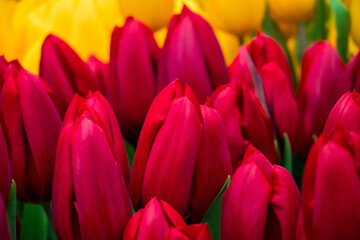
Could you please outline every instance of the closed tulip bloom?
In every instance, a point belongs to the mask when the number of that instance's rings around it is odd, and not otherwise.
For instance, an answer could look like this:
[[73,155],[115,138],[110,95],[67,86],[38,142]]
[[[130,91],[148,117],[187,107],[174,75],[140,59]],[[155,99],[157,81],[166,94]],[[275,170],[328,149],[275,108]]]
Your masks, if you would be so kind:
[[299,215],[302,210],[302,199],[299,191],[290,173],[284,168],[280,166],[271,164],[262,153],[250,145],[246,152],[242,163],[235,173],[229,186],[223,196],[222,202],[221,221],[221,238],[225,240],[230,239],[262,239],[266,238],[273,239],[295,239],[296,236],[302,233],[297,231]]
[[193,221],[200,221],[202,217],[225,182],[227,175],[231,175],[231,163],[221,119],[214,109],[204,106],[200,107],[193,92],[186,85],[184,90],[177,81],[169,84],[155,99],[150,108],[140,136],[131,174],[130,191],[134,208],[137,209],[144,205],[154,196],[167,202],[171,205],[183,216],[189,218]]
[[360,90],[360,50],[351,60],[346,66],[344,71],[342,77],[339,89],[339,94],[340,96],[347,92],[351,92],[352,90],[356,90],[358,93]]
[[8,226],[8,224],[5,205],[3,200],[0,196],[0,238],[4,240],[11,240],[10,232]]
[[360,45],[360,30],[358,24],[360,21],[360,2],[356,0],[351,0],[350,3],[350,7],[351,25],[351,30],[353,38],[355,42],[359,47]]
[[96,121],[95,115],[90,115],[90,111],[84,111],[76,120],[67,122],[63,127],[60,134],[57,148],[54,172],[52,206],[55,231],[59,239],[121,239],[126,225],[131,216],[131,207],[130,200],[123,176],[121,166],[119,163],[114,146],[103,126]]
[[248,89],[243,82],[233,82],[217,89],[209,101],[219,113],[224,123],[226,136],[231,156],[233,169],[235,172],[242,160],[247,146],[251,143],[264,153],[273,164],[277,161],[277,157],[274,145],[274,128],[271,120],[264,110],[258,99],[253,92]]
[[360,134],[360,126],[359,122],[360,114],[360,94],[354,90],[352,93],[349,92],[345,94],[340,98],[331,111],[329,115],[324,128],[323,135],[330,136],[337,127],[339,125],[341,125],[349,131],[355,132]]
[[87,63],[89,69],[96,86],[96,90],[100,92],[102,95],[106,96],[106,91],[105,87],[109,80],[109,64],[101,61],[93,55],[91,55],[88,60]]
[[174,228],[171,229],[168,233],[164,239],[169,240],[212,240],[207,223],[203,223],[205,224],[197,224],[186,226],[182,226]]
[[6,142],[4,134],[0,123],[0,199],[2,196],[4,204],[5,203],[7,203],[9,196],[11,185],[11,180],[12,178],[10,161]]
[[65,114],[66,110],[72,99],[75,93],[85,96],[89,90],[94,91],[100,87],[96,85],[91,73],[85,62],[83,62],[77,54],[61,39],[53,35],[49,35],[45,40],[42,47],[40,66],[39,74],[47,83],[52,91],[55,104],[62,118]]
[[167,84],[159,84],[157,77],[157,68],[159,49],[150,29],[140,22],[132,18],[128,18],[124,26],[121,28],[116,27],[112,33],[110,60],[109,66],[110,72],[110,78],[107,87],[107,94],[110,102],[113,107],[119,121],[121,130],[126,138],[131,141],[136,142],[147,112],[159,89],[163,87]]
[[268,0],[268,4],[270,12],[270,16],[275,20],[285,22],[304,22],[312,18],[315,14],[316,0],[295,0],[291,1],[283,0]]
[[172,207],[167,203],[154,197],[149,201],[143,209],[138,210],[135,214],[130,220],[126,227],[124,235],[123,240],[150,239],[163,239],[170,230],[171,228],[181,226],[186,226],[184,221],[178,212]]
[[99,126],[104,132],[107,138],[112,144],[116,155],[116,159],[121,167],[125,182],[128,186],[130,175],[129,165],[123,140],[117,121],[115,114],[112,110],[110,105],[105,98],[98,92],[93,93],[89,92],[85,99],[76,94],[71,103],[65,116],[63,124],[67,124],[69,122],[74,122],[80,117],[85,114],[89,118]]
[[153,30],[157,30],[167,26],[172,16],[174,9],[174,0],[149,0],[145,1],[137,0],[131,1],[123,0],[119,1],[120,10],[126,18],[128,16],[132,16],[143,22]]
[[61,124],[61,119],[52,99],[51,94],[42,79],[22,69],[16,74],[9,74],[6,79],[0,95],[0,110],[3,115],[9,138],[10,157],[13,165],[13,172],[17,187],[17,196],[21,201],[34,202],[38,203],[51,200],[51,187],[56,146]]
[[159,72],[161,81],[168,82],[178,79],[182,85],[188,84],[194,92],[200,103],[204,103],[217,87],[221,85],[229,82],[228,73],[223,55],[220,46],[210,25],[199,15],[192,12],[185,6],[180,15],[175,15],[172,19],[168,28],[168,32],[163,49],[161,62]]
[[0,56],[0,91],[1,91],[4,81],[4,75],[7,69],[8,65],[8,63],[4,57],[5,56]]
[[207,1],[203,1],[204,6],[206,10],[209,14],[212,24],[216,27],[222,30],[241,36],[246,34],[250,32],[260,30],[265,12],[266,6],[266,0],[254,1],[248,1],[242,0],[238,1],[234,0],[227,0],[223,1],[219,0],[209,0]]
[[297,99],[299,108],[300,119],[299,136],[299,142],[302,155],[306,156],[310,148],[314,141],[313,138],[314,135],[320,135],[323,130],[328,115],[338,99],[338,93],[339,83],[343,72],[344,66],[338,55],[337,50],[328,43],[323,41],[316,43],[305,52],[302,63],[302,70]]
[[311,149],[305,166],[302,183],[302,192],[304,200],[304,221],[307,239],[360,239],[360,193],[358,190],[360,186],[359,165],[360,134],[346,130],[340,123],[331,134],[321,135]]

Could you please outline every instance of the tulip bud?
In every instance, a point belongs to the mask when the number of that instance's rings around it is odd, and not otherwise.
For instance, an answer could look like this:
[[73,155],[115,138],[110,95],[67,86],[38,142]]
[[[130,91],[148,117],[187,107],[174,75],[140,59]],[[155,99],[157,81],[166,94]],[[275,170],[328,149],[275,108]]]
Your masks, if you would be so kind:
[[209,14],[212,24],[216,27],[222,30],[241,36],[251,32],[259,30],[261,28],[262,22],[265,12],[266,4],[265,0],[254,1],[238,0],[212,0],[210,1],[203,1],[205,8]]
[[204,103],[217,87],[221,85],[229,82],[229,79],[224,58],[220,46],[210,25],[199,15],[192,12],[185,6],[180,15],[175,15],[169,24],[168,31],[163,50],[159,73],[161,82],[170,82],[178,79],[182,85],[188,84],[195,93],[200,103]]
[[352,93],[347,93],[342,96],[335,105],[331,111],[329,115],[324,128],[323,135],[330,136],[335,129],[338,125],[342,125],[346,130],[354,132],[360,134],[360,126],[359,122],[360,114],[360,94],[354,90]]
[[313,135],[320,135],[323,130],[328,115],[338,99],[338,93],[339,83],[343,72],[344,66],[338,55],[337,50],[328,43],[321,41],[310,47],[305,53],[302,63],[302,74],[298,92],[297,101],[298,101],[300,121],[299,134],[299,142],[302,156],[306,156],[313,142]]
[[348,131],[340,124],[330,135],[321,135],[311,149],[306,164],[303,176],[302,187],[302,192],[304,200],[304,221],[307,239],[360,239],[360,194],[359,190],[360,186],[360,181],[359,172],[360,168],[359,164],[360,134]]
[[345,68],[341,81],[339,89],[340,91],[340,96],[347,92],[351,92],[353,90],[360,91],[360,50],[351,60],[347,65]]
[[106,91],[105,87],[108,81],[109,77],[109,64],[105,63],[104,63],[98,59],[93,55],[91,55],[88,60],[87,64],[95,84],[97,87],[96,91],[98,91],[105,96],[106,92]]
[[222,199],[221,222],[221,239],[262,239],[266,238],[273,239],[295,239],[295,236],[302,233],[297,231],[299,215],[302,210],[302,199],[294,180],[286,169],[280,166],[271,164],[262,153],[250,145],[246,152],[242,163],[235,173],[228,188],[224,194]]
[[4,80],[4,75],[7,69],[8,65],[8,63],[4,57],[5,56],[0,56],[0,92],[1,90],[3,85],[5,78]]
[[196,240],[212,240],[209,230],[208,226],[205,222],[204,224],[197,224],[186,226],[182,226],[174,228],[171,229],[168,233],[164,239],[167,240],[191,240],[189,239]]
[[130,220],[126,227],[124,235],[123,240],[150,239],[163,239],[169,230],[173,227],[182,226],[186,226],[185,222],[176,210],[167,203],[154,197],[149,201],[143,209],[138,210],[134,216]]
[[67,121],[64,125],[61,131],[57,147],[54,171],[52,207],[55,231],[59,239],[121,239],[126,225],[131,216],[131,207],[130,200],[123,176],[122,168],[117,159],[117,155],[113,144],[109,137],[109,133],[105,130],[108,127],[102,125],[101,117],[97,118],[95,110],[99,111],[102,107],[85,110],[90,106],[92,101],[97,102],[99,99],[87,98],[81,106],[84,110],[80,109],[77,118],[72,121]]
[[173,13],[174,7],[174,0],[154,0],[148,1],[134,0],[130,1],[126,0],[120,0],[119,3],[120,7],[120,11],[122,12],[125,17],[132,16],[138,19],[143,22],[150,27],[154,31],[167,26],[170,19]]
[[1,239],[6,240],[11,240],[10,231],[9,231],[7,219],[6,214],[6,210],[4,202],[2,198],[0,196],[0,235]]
[[51,187],[53,171],[53,166],[58,135],[61,125],[61,119],[53,102],[47,87],[42,79],[22,69],[16,74],[16,70],[8,75],[0,95],[0,110],[3,114],[4,120],[3,126],[6,126],[9,138],[9,152],[13,167],[13,172],[17,187],[17,196],[22,201],[38,202],[49,201],[51,198]]
[[42,49],[39,74],[47,83],[53,92],[54,102],[62,118],[65,114],[66,110],[72,99],[75,93],[85,96],[89,90],[94,91],[99,88],[93,79],[89,69],[86,65],[75,52],[75,51],[62,40],[54,35],[49,35],[44,41]]
[[127,156],[122,136],[115,115],[106,99],[98,92],[96,92],[93,94],[89,92],[85,99],[76,94],[73,99],[64,118],[64,125],[69,122],[74,122],[80,117],[84,114],[101,128],[105,134],[109,142],[111,142],[113,146],[113,149],[116,155],[116,159],[118,163],[121,167],[126,185],[128,185],[130,176],[129,165]]
[[157,93],[165,84],[160,85],[157,79],[157,66],[159,49],[150,29],[140,22],[132,18],[128,18],[125,24],[122,28],[115,28],[112,34],[110,60],[109,66],[110,70],[110,80],[107,86],[107,93],[110,102],[113,107],[119,121],[122,132],[127,139],[133,142],[136,142],[147,112],[151,104]]
[[2,197],[3,198],[3,202],[6,204],[8,200],[11,187],[11,178],[12,180],[11,173],[11,167],[5,137],[0,123],[0,198]]
[[273,164],[277,161],[277,157],[274,145],[274,128],[271,120],[265,112],[257,97],[247,88],[243,82],[233,82],[217,89],[209,101],[219,113],[225,125],[225,132],[226,134],[231,156],[233,169],[235,171],[240,164],[244,155],[247,146],[251,143],[264,153]]
[[139,140],[132,169],[129,189],[133,202],[133,206],[137,209],[144,205],[154,196],[168,202],[182,215],[199,222],[226,180],[227,175],[231,175],[231,163],[221,119],[215,110],[205,106],[200,107],[193,92],[187,85],[183,90],[178,81],[174,81],[161,91],[152,104],[147,115]]
[[315,14],[316,0],[294,0],[290,2],[286,0],[268,0],[268,4],[270,12],[270,16],[275,20],[285,22],[304,22],[312,18]]
[[353,38],[357,45],[360,46],[360,30],[358,24],[360,21],[360,2],[357,0],[353,0],[351,1],[350,2],[350,7],[351,25],[351,30]]

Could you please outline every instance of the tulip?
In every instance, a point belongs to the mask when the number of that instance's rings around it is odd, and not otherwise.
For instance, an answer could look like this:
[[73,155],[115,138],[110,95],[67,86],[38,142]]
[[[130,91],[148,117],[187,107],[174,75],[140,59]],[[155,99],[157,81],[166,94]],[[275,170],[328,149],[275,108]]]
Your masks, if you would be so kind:
[[194,221],[200,221],[216,195],[221,189],[228,175],[232,174],[230,155],[227,146],[223,123],[218,113],[212,108],[205,106],[200,107],[193,92],[186,84],[184,90],[178,81],[174,81],[161,91],[152,104],[147,115],[139,140],[132,169],[129,190],[131,195],[134,208],[138,209],[143,206],[154,196],[167,202],[175,208],[181,215]]
[[343,72],[344,66],[338,55],[337,50],[328,43],[321,41],[310,47],[305,53],[302,63],[302,74],[297,97],[300,117],[299,136],[300,147],[302,156],[306,156],[313,142],[313,135],[320,135],[323,130],[328,115],[338,99],[338,93],[339,83]]
[[208,226],[205,222],[205,224],[197,224],[186,226],[181,226],[176,228],[172,228],[168,233],[164,239],[169,240],[191,240],[189,239],[196,240],[212,240],[209,230]]
[[123,240],[150,239],[164,239],[165,235],[169,232],[172,227],[186,226],[184,221],[178,212],[171,206],[167,203],[154,197],[148,202],[144,208],[139,210],[135,214],[130,220],[126,227],[124,235]]
[[167,26],[170,19],[171,19],[174,9],[174,0],[155,0],[147,1],[135,0],[131,1],[123,0],[119,1],[120,10],[125,17],[132,16],[138,19],[143,22],[148,26],[154,31]]
[[[121,166],[117,158],[117,154],[107,131],[107,127],[102,125],[102,119],[96,119],[96,112],[92,112],[92,109],[81,111],[81,108],[75,121],[66,121],[61,131],[58,141],[54,171],[52,198],[52,202],[53,216],[55,231],[59,239],[121,239],[126,225],[131,216],[131,207],[130,200],[123,176]],[[96,102],[99,99],[89,98],[81,106],[85,108],[90,105],[92,101]]]
[[80,117],[84,114],[94,122],[100,127],[101,127],[106,136],[108,140],[112,143],[113,149],[116,155],[116,159],[118,163],[121,167],[125,182],[128,186],[130,176],[129,165],[124,143],[122,137],[114,112],[112,110],[110,105],[105,98],[98,91],[93,94],[89,92],[85,99],[78,95],[75,95],[69,107],[64,119],[64,124],[70,122],[74,122]]
[[266,238],[273,239],[295,239],[296,236],[301,234],[301,228],[299,228],[300,232],[297,231],[299,216],[302,210],[302,199],[294,180],[286,169],[277,165],[272,165],[260,151],[250,145],[246,152],[242,163],[235,173],[229,186],[225,192],[222,199],[221,220],[221,239],[262,239]]
[[312,18],[315,14],[316,0],[294,0],[290,2],[286,0],[268,0],[268,4],[271,17],[275,20],[285,22],[304,22]]
[[87,65],[92,75],[92,78],[95,82],[95,86],[97,86],[97,92],[98,90],[101,94],[105,95],[106,93],[105,87],[108,81],[109,77],[109,66],[108,64],[101,61],[93,55],[91,55],[87,61]]
[[63,117],[75,93],[85,96],[89,90],[94,91],[101,86],[96,86],[95,82],[89,69],[85,63],[80,58],[63,40],[53,35],[49,35],[45,40],[42,47],[40,66],[40,75],[47,83],[53,92],[54,102],[62,118]]
[[10,232],[8,226],[8,224],[6,216],[6,210],[4,202],[2,198],[0,196],[0,235],[1,239],[6,240],[11,240]]
[[210,17],[212,24],[216,27],[222,30],[241,36],[251,32],[259,30],[261,28],[262,22],[265,12],[266,4],[266,0],[254,1],[247,1],[243,0],[239,1],[233,0],[227,0],[223,1],[217,0],[209,0],[207,1],[203,1],[204,6]]
[[355,0],[351,0],[350,3],[350,7],[351,25],[351,30],[353,38],[355,42],[359,47],[360,45],[360,30],[358,26],[358,24],[360,21],[360,2]]
[[140,22],[132,18],[128,18],[124,26],[121,28],[116,27],[113,32],[111,42],[111,48],[109,68],[110,68],[110,80],[107,86],[107,93],[110,101],[118,118],[121,129],[126,138],[135,143],[138,136],[150,105],[157,93],[165,84],[161,85],[157,79],[157,66],[159,50],[152,33],[150,29]]
[[335,105],[331,111],[329,115],[324,128],[323,135],[327,136],[331,135],[338,125],[342,125],[346,130],[354,132],[360,134],[360,125],[358,121],[360,117],[360,94],[354,90],[352,93],[347,93],[342,96]]
[[56,146],[59,132],[61,125],[61,119],[57,111],[47,86],[40,78],[22,69],[18,70],[14,67],[12,71],[7,77],[0,95],[0,112],[2,112],[4,119],[4,126],[6,126],[9,138],[8,142],[10,151],[9,153],[14,170],[13,174],[17,187],[17,196],[21,201],[34,202],[34,203],[48,201],[51,199],[51,187]]
[[4,57],[5,56],[0,56],[0,91],[1,91],[4,81],[4,75],[8,66],[8,63]]
[[[11,168],[5,137],[0,123],[0,198],[2,197],[3,198],[3,202],[6,204],[8,200],[11,187]],[[1,119],[3,117],[1,116],[0,116]]]
[[180,15],[175,15],[169,24],[168,31],[163,50],[159,73],[161,81],[168,82],[168,83],[177,79],[183,84],[187,83],[195,93],[200,103],[204,103],[217,87],[230,81],[229,80],[224,58],[222,54],[221,49],[214,33],[210,25],[199,15],[192,12],[185,6]]
[[233,82],[217,89],[209,101],[219,113],[225,125],[225,132],[226,134],[231,156],[233,169],[235,171],[240,164],[244,155],[247,146],[251,143],[264,153],[273,164],[277,161],[277,157],[274,145],[274,130],[272,122],[268,115],[267,115],[258,99],[253,92],[248,89],[243,82]]
[[304,222],[307,239],[360,239],[360,193],[358,190],[360,186],[359,165],[360,134],[349,131],[340,123],[331,134],[321,135],[311,149],[305,166],[302,183],[302,191],[304,202]]
[[340,96],[347,92],[349,92],[353,90],[360,91],[360,50],[351,60],[347,65],[343,73],[339,89],[340,92]]

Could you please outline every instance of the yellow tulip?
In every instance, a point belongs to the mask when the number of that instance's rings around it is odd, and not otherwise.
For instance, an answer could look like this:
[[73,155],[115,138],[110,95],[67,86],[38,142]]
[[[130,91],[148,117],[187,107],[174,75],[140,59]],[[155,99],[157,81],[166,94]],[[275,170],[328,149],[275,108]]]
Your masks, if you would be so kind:
[[279,25],[280,30],[286,38],[290,38],[296,36],[297,36],[298,30],[298,25],[294,23],[288,22],[278,22],[278,27]]
[[87,59],[92,53],[105,62],[109,57],[110,40],[113,26],[123,24],[123,18],[120,13],[117,0],[110,0],[106,1],[98,0],[50,0],[46,1],[40,0],[23,0],[19,1],[11,0],[0,0],[0,55],[4,54],[7,59],[19,59],[22,65],[27,69],[35,73],[39,72],[38,71],[42,43],[46,36],[50,33],[57,35],[63,39],[78,52],[83,59]]
[[227,67],[228,66],[232,63],[239,50],[240,46],[239,40],[237,36],[231,34],[220,30],[215,30],[215,33],[218,40],[224,56]]
[[268,0],[268,4],[270,12],[270,15],[274,20],[284,22],[302,22],[306,21],[310,19],[314,16],[315,12],[316,0]]
[[153,30],[157,30],[164,27],[168,25],[168,23],[172,16],[174,9],[174,0],[119,0],[120,8],[121,11],[125,17],[132,16],[146,24]]
[[351,30],[353,38],[355,42],[359,47],[360,45],[360,5],[360,0],[352,0],[350,3],[351,24]]
[[211,23],[217,28],[221,30],[229,32],[239,36],[242,36],[249,32],[259,30],[261,26],[265,11],[266,4],[264,0],[258,0],[254,1],[250,0],[203,0],[202,3],[210,18]]

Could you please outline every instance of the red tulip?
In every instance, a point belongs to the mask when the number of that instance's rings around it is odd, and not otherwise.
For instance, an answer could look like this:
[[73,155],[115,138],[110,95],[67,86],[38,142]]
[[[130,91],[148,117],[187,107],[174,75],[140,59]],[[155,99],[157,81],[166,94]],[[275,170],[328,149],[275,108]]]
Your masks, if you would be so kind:
[[223,240],[232,239],[262,239],[266,238],[273,239],[295,239],[295,235],[302,235],[297,230],[299,215],[302,210],[302,201],[301,196],[293,179],[288,171],[280,166],[271,164],[262,153],[250,145],[245,154],[243,162],[235,173],[229,186],[223,196],[222,202],[221,221],[221,235]]
[[187,83],[195,93],[200,102],[204,103],[207,97],[211,95],[216,88],[221,85],[229,82],[228,74],[222,52],[216,37],[210,25],[199,15],[192,12],[185,6],[180,15],[173,16],[168,28],[168,33],[165,41],[160,68],[160,78],[167,82],[177,79],[183,84]]
[[335,105],[331,111],[326,122],[324,129],[323,134],[327,136],[331,135],[338,125],[341,125],[348,130],[360,134],[360,126],[359,122],[360,116],[360,94],[354,90],[352,93],[347,93],[343,95]]
[[76,94],[73,99],[64,118],[64,125],[70,122],[76,122],[76,120],[84,114],[101,128],[105,134],[109,142],[111,142],[113,146],[113,150],[115,153],[117,162],[120,164],[125,181],[128,186],[130,176],[129,165],[124,144],[118,123],[115,115],[111,108],[110,104],[107,101],[98,91],[93,94],[89,92],[85,99]]
[[48,35],[43,44],[42,49],[39,74],[45,80],[53,92],[55,104],[62,118],[65,114],[66,110],[72,99],[75,93],[85,96],[89,90],[94,91],[102,87],[97,85],[96,82],[93,78],[88,66],[81,59],[72,48],[59,38],[53,35]]
[[140,22],[132,18],[127,18],[125,25],[121,28],[116,27],[112,33],[110,57],[110,81],[107,87],[107,92],[109,100],[112,105],[120,123],[120,127],[126,138],[133,142],[137,139],[148,110],[153,100],[158,92],[165,84],[160,83],[157,78],[157,66],[159,51],[159,47],[154,39],[152,31],[146,26]]
[[5,80],[4,75],[8,67],[8,63],[4,57],[5,56],[0,56],[0,91],[1,91],[3,84]]
[[[113,143],[110,139],[105,127],[101,124],[101,120],[96,120],[96,114],[91,109],[80,112],[75,121],[68,121],[62,128],[59,139],[57,148],[54,172],[52,203],[54,224],[55,230],[59,239],[121,239],[126,225],[131,216],[131,207],[130,200],[123,176],[121,167],[119,163]],[[80,106],[85,108],[87,104],[91,106],[91,101],[97,102],[99,99],[89,98]]]
[[0,198],[2,197],[3,198],[3,202],[6,204],[8,200],[11,187],[11,181],[12,177],[11,170],[10,162],[8,152],[7,146],[4,134],[0,123]]
[[225,132],[227,136],[232,162],[233,170],[235,171],[241,162],[247,146],[251,143],[266,155],[272,163],[276,162],[277,158],[274,145],[274,129],[271,120],[265,112],[257,97],[247,88],[243,82],[231,82],[233,83],[221,87],[215,92],[209,102],[219,113],[225,125]]
[[4,203],[2,198],[0,196],[0,238],[3,240],[11,240],[10,232],[9,231],[8,224],[6,216],[6,211]]
[[304,222],[307,239],[360,239],[360,233],[360,178],[359,174],[360,168],[359,162],[360,136],[358,133],[350,132],[340,124],[330,135],[321,135],[311,149],[306,164],[303,176],[302,190],[304,201]]
[[310,47],[305,53],[302,63],[302,74],[297,98],[298,102],[300,118],[299,135],[299,141],[302,155],[306,156],[313,142],[313,135],[320,135],[323,130],[328,115],[338,99],[338,93],[339,81],[342,75],[344,66],[340,59],[336,49],[326,42],[322,41]]
[[352,90],[356,90],[358,93],[360,90],[360,50],[351,60],[345,68],[341,81],[339,89],[340,91],[340,96],[347,92],[351,92]]
[[169,232],[172,227],[186,226],[185,222],[176,210],[167,203],[154,197],[148,202],[144,208],[137,211],[135,215],[131,219],[126,227],[124,235],[123,240],[148,239],[164,239],[165,235]]
[[254,87],[252,78],[252,74],[249,68],[250,68],[249,63],[250,56],[248,51],[247,46],[243,45],[244,46],[240,47],[239,51],[235,58],[231,64],[228,68],[230,76],[231,81],[242,81],[246,86],[248,88],[251,90],[254,90]]
[[109,64],[103,62],[98,59],[93,55],[91,55],[88,60],[87,64],[91,74],[92,74],[92,78],[94,81],[94,83],[97,87],[97,91],[106,96],[106,91],[105,86],[108,81],[109,77]]
[[225,134],[221,119],[216,111],[206,106],[200,107],[195,96],[188,86],[183,90],[178,81],[176,81],[169,84],[155,99],[150,108],[140,136],[131,174],[130,187],[133,204],[136,209],[144,205],[154,196],[168,202],[183,216],[189,217],[194,221],[200,220],[222,187],[228,175],[232,173],[229,153],[227,147]]
[[16,71],[10,69],[13,73],[8,74],[0,95],[0,109],[4,118],[4,125],[9,137],[9,152],[14,171],[14,176],[17,186],[17,195],[20,200],[34,202],[49,201],[51,198],[51,187],[53,172],[53,165],[58,135],[61,125],[61,119],[56,109],[45,83],[38,77],[22,69],[16,75]]
[[208,226],[205,222],[205,224],[197,224],[186,226],[182,226],[174,228],[171,229],[168,233],[164,239],[169,240],[212,240],[209,230]]

